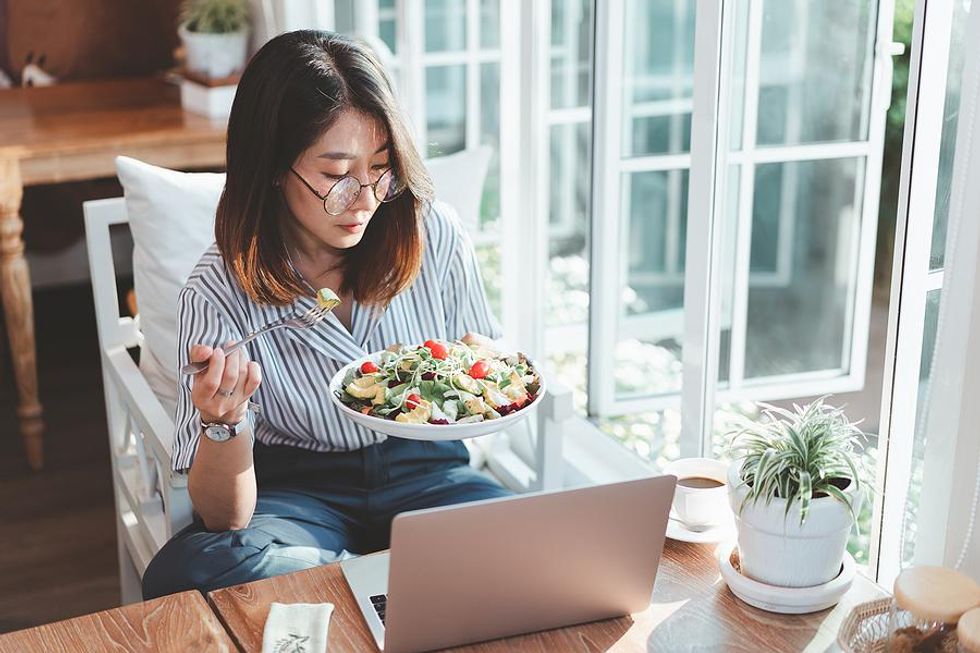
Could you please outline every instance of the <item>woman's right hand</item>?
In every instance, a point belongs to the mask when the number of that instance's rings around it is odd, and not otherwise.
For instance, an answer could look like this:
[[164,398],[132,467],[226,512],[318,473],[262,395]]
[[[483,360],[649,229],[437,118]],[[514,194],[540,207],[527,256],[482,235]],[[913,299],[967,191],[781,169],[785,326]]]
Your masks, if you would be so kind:
[[249,401],[261,382],[261,369],[257,362],[248,360],[243,347],[227,356],[221,348],[214,348],[204,345],[198,344],[191,346],[190,353],[190,362],[199,362],[208,361],[208,369],[196,376],[192,382],[192,402],[199,412],[203,422],[219,422],[229,424],[237,424],[245,418]]

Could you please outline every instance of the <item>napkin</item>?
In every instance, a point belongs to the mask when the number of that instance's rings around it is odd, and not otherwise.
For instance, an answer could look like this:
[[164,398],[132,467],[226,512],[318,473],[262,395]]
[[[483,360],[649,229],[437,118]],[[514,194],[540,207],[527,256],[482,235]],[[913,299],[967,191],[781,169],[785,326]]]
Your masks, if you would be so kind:
[[334,607],[332,603],[320,603],[316,604],[296,603],[290,604],[272,603],[264,628],[262,653],[324,653],[327,649],[327,638],[329,623]]

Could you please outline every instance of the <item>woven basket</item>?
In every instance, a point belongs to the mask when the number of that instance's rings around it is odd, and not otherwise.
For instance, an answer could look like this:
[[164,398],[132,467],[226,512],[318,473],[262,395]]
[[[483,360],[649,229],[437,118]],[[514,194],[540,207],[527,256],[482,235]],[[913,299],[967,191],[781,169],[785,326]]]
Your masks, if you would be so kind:
[[[842,624],[838,634],[837,643],[845,653],[885,653],[889,631],[889,613],[892,602],[892,598],[884,598],[856,605]],[[955,653],[957,648],[954,637],[943,653]],[[910,625],[903,623],[899,627]]]

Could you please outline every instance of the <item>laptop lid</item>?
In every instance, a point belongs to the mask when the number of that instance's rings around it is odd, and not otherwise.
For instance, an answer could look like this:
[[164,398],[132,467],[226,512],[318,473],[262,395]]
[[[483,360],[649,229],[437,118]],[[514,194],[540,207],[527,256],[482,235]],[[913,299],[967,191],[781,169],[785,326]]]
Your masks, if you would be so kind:
[[645,609],[649,604],[662,549],[676,478],[671,475],[611,484],[482,501],[460,506],[449,506],[399,514],[393,521],[384,653],[406,653],[429,650],[624,615]]

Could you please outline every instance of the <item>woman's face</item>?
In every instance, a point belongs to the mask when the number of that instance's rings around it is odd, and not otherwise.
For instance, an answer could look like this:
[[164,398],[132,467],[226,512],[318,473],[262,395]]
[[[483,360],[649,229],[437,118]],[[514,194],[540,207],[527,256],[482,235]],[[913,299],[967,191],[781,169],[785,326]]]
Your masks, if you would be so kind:
[[[352,109],[346,109],[338,117],[332,126],[295,160],[293,168],[321,197],[326,195],[334,184],[346,175],[354,177],[362,184],[374,183],[391,164],[386,131],[382,123],[373,117]],[[310,237],[334,249],[347,249],[359,243],[379,204],[372,188],[368,186],[362,188],[356,200],[341,215],[330,215],[324,209],[324,205],[296,175],[287,171],[280,184],[289,209],[302,231],[301,239],[306,240]]]

